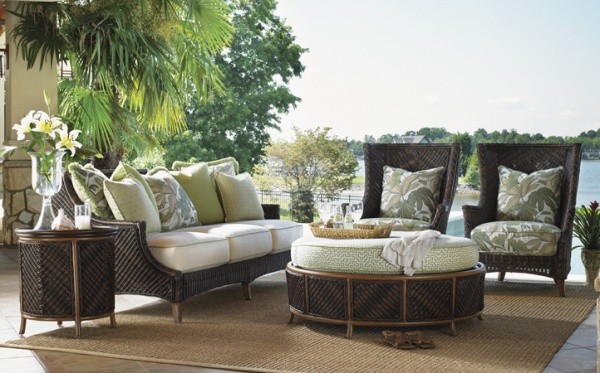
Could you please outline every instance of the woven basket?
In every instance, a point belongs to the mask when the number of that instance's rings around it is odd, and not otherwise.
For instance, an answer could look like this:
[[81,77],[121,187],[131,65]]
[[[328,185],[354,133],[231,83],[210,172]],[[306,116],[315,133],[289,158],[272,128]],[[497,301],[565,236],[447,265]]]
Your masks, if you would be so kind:
[[379,238],[385,238],[389,237],[393,227],[393,224],[389,224],[380,226],[370,225],[355,225],[355,229],[324,228],[322,223],[309,223],[313,236],[317,237],[339,239],[356,239]]

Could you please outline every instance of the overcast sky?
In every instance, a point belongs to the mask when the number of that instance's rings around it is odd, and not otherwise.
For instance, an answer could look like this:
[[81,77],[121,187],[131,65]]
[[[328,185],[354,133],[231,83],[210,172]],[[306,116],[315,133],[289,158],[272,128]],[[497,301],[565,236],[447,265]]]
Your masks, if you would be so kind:
[[306,69],[301,79],[293,80],[291,90],[303,100],[282,122],[282,132],[272,134],[276,138],[290,138],[292,124],[304,129],[331,126],[335,135],[362,140],[367,133],[376,137],[386,133],[394,134],[424,127],[444,127],[451,132],[473,132],[480,127],[489,131],[505,129],[559,136],[577,135],[583,131],[600,128],[600,0],[369,0],[280,0],[278,12],[292,28],[300,45],[311,50],[302,57]]

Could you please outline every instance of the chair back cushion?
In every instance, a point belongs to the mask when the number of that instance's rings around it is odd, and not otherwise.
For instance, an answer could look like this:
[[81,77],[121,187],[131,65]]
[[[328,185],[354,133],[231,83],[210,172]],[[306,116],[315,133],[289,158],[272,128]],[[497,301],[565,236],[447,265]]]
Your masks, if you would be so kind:
[[497,209],[497,220],[510,220],[533,221],[551,224],[555,224],[555,218],[560,206],[560,194],[563,166],[554,168],[536,171],[530,174],[514,170],[500,164],[498,168],[499,176],[499,187]]
[[556,253],[558,241],[561,235],[561,230],[557,227],[551,224],[529,221],[494,221],[496,222],[484,223],[474,228],[471,233],[471,238],[478,243],[481,251],[507,255],[523,255],[550,256]]
[[383,185],[383,189],[381,199],[381,217],[390,218],[402,218],[422,220],[430,223],[434,214],[439,198],[441,178],[445,168],[441,167],[412,172],[399,168],[384,166]]

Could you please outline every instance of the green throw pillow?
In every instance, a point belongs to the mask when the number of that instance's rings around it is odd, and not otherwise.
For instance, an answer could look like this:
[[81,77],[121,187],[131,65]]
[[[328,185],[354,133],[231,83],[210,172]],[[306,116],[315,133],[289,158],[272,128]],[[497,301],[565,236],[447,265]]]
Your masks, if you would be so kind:
[[143,188],[145,192],[148,196],[153,206],[158,214],[158,208],[152,191],[143,176],[134,168],[121,162],[120,162],[116,169],[114,170],[112,176],[111,174],[110,180],[115,181],[119,181],[124,179],[129,176],[139,181]]
[[77,163],[71,163],[68,167],[74,189],[80,200],[89,204],[93,213],[99,217],[103,218],[114,219],[113,215],[106,199],[103,188],[104,180],[109,179],[99,170],[98,170],[90,163],[83,166]]
[[197,212],[191,200],[183,188],[165,167],[152,169],[144,177],[153,193],[157,204],[162,231],[171,231],[177,229],[195,225],[198,223]]
[[180,170],[186,167],[201,163],[207,164],[210,176],[213,178],[216,172],[221,172],[230,175],[235,175],[239,173],[239,164],[234,157],[227,157],[221,159],[205,162],[201,162],[195,163],[189,162],[175,161],[172,166],[172,170]]
[[437,206],[440,190],[441,179],[445,168],[439,167],[431,169],[412,172],[399,168],[395,168],[388,166],[384,166],[383,187],[380,210],[381,210],[380,217],[414,219],[431,222]]
[[260,220],[264,219],[264,213],[251,177],[247,172],[236,176],[231,176],[221,173],[216,173],[215,178],[225,214],[225,222],[233,222],[245,220]]
[[204,225],[220,223],[224,222],[225,216],[218,197],[217,193],[209,175],[208,167],[204,162],[186,167],[179,171],[171,171],[171,173],[183,188],[193,203],[198,215],[199,222]]
[[145,192],[144,188],[140,181],[129,175],[119,181],[115,181],[108,179],[104,181],[104,191],[109,205],[114,215],[117,220],[136,221],[146,221],[146,233],[161,232],[161,225],[158,212],[155,208],[151,200]]
[[560,192],[563,169],[562,165],[555,168],[537,171],[529,174],[514,170],[502,165],[498,167],[500,181],[499,186],[497,209],[497,220],[510,220],[535,221],[550,224],[555,224],[555,219],[560,203]]

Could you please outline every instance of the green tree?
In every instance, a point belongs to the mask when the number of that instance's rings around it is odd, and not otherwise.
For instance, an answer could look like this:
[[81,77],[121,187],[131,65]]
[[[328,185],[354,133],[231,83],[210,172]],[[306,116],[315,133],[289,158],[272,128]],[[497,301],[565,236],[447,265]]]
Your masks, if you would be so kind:
[[158,132],[174,133],[185,129],[184,107],[194,91],[199,99],[206,97],[211,89],[220,87],[219,72],[212,59],[227,45],[233,32],[227,17],[228,9],[221,0],[142,0],[136,1],[106,0],[98,1],[65,0],[60,2],[42,3],[22,2],[15,12],[20,19],[12,34],[18,51],[32,69],[36,61],[55,63],[61,60],[70,62],[73,79],[61,82],[59,89],[59,113],[82,132],[81,140],[88,139],[90,145],[106,153],[115,159],[107,158],[110,167],[121,157],[128,142],[146,143]]
[[464,179],[464,182],[468,185],[477,189],[479,189],[480,185],[480,176],[479,163],[478,158],[476,150],[468,159],[468,165]]
[[292,78],[301,76],[304,69],[299,57],[307,50],[297,44],[291,28],[286,24],[285,20],[275,15],[277,0],[231,0],[230,5],[233,10],[232,22],[236,31],[229,49],[216,59],[217,66],[223,74],[222,81],[225,87],[221,95],[210,94],[207,105],[202,105],[195,99],[188,108],[187,123],[190,130],[164,141],[166,163],[170,165],[174,160],[194,160],[235,156],[239,163],[241,170],[249,171],[262,159],[264,147],[270,142],[269,129],[278,129],[282,114],[286,113],[301,100],[289,90],[289,83]]
[[470,156],[471,156],[472,152],[472,145],[471,136],[466,132],[464,133],[457,133],[451,136],[451,142],[459,142],[461,147],[461,154],[459,163],[460,167],[461,175],[465,175],[466,174]]
[[427,127],[422,127],[417,133],[417,135],[425,136],[434,142],[441,139],[445,138],[451,135],[445,128]]
[[330,128],[318,128],[303,132],[295,127],[295,138],[293,142],[281,141],[274,142],[265,148],[266,156],[266,163],[258,165],[256,169],[257,179],[274,176],[281,178],[285,189],[292,191],[309,191],[313,193],[322,193],[332,196],[350,188],[358,167],[358,163],[352,153],[347,147],[347,141],[330,135]]

